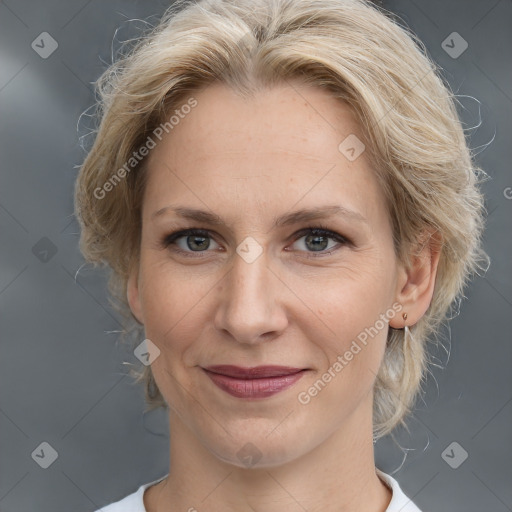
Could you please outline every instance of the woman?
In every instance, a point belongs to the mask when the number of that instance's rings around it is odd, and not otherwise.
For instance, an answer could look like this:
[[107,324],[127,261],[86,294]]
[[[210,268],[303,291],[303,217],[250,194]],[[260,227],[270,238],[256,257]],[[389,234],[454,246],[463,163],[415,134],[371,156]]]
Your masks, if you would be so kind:
[[430,362],[425,343],[436,333],[470,278],[487,258],[481,247],[484,209],[475,167],[450,93],[415,37],[366,0],[213,0],[175,4],[164,16],[159,26],[99,79],[101,122],[94,144],[79,174],[76,189],[77,214],[82,226],[81,249],[89,261],[108,264],[112,268],[111,289],[127,312],[127,331],[133,335],[135,353],[144,364],[138,380],[144,382],[149,408],[168,407],[170,428],[170,473],[101,510],[108,512],[299,510],[410,512],[420,510],[392,477],[375,467],[373,442],[404,422],[413,405]]

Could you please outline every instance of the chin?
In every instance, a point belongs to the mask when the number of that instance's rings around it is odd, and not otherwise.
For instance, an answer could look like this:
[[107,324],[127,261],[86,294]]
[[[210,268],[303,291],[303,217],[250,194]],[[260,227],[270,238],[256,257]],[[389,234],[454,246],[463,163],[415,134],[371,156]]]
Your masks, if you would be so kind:
[[269,435],[275,425],[270,429],[265,428],[261,429],[254,428],[258,433],[251,436],[246,430],[239,435],[226,436],[220,444],[213,441],[209,448],[215,457],[227,464],[245,469],[263,469],[279,466],[295,460],[308,451],[308,446],[304,443],[304,439],[295,439],[285,433],[280,435],[275,432]]

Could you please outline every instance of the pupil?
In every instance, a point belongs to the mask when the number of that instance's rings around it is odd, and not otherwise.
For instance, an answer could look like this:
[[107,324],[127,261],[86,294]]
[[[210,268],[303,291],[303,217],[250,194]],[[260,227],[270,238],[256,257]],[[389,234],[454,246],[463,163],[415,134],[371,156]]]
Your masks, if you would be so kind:
[[[321,250],[326,248],[327,246],[327,238],[323,236],[314,235],[310,235],[306,237],[306,245],[308,245],[308,242],[312,241],[314,243],[313,248],[313,250]],[[319,240],[323,240],[320,242],[319,244]]]
[[[189,248],[193,250],[194,249],[198,248],[199,249],[207,249],[209,246],[209,241],[207,237],[205,237],[194,235],[192,235],[187,238],[187,244]],[[192,246],[190,242],[191,238],[193,240],[192,244],[196,244],[196,248]],[[197,243],[198,239],[201,242]]]

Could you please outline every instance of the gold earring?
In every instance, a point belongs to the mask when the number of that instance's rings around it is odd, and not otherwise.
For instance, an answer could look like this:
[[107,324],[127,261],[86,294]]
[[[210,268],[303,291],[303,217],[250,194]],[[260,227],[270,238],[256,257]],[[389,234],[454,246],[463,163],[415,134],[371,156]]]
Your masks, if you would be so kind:
[[[406,344],[411,342],[412,336],[409,328],[406,324],[403,329],[404,331],[404,343]],[[403,313],[403,317],[404,321],[407,320],[408,316],[407,313]]]

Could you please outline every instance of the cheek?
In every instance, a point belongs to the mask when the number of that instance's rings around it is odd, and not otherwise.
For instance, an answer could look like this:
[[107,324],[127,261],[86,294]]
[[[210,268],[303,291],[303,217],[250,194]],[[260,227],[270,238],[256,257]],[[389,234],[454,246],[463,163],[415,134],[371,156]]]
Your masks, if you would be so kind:
[[[374,297],[367,296],[360,304],[356,300],[340,299],[336,305],[326,300],[324,311],[320,318],[330,329],[317,322],[313,325],[302,324],[302,330],[307,330],[306,337],[317,346],[317,353],[321,355],[312,388],[304,391],[312,397],[318,395],[318,407],[322,403],[340,404],[345,414],[356,407],[372,389],[381,364],[385,349],[388,329],[388,323],[379,316],[386,311]],[[332,420],[337,419],[342,410],[332,411]]]
[[[294,291],[309,308],[301,308],[302,313],[296,317],[301,330],[309,341],[316,345],[319,353],[323,354],[320,373],[328,371],[336,375],[334,387],[343,386],[357,386],[356,382],[360,382],[363,388],[372,381],[379,368],[384,352],[387,337],[389,316],[392,282],[389,272],[385,272],[380,265],[371,265],[368,258],[359,270],[353,265],[349,271],[341,270],[325,279],[311,280],[298,280]],[[337,360],[339,364],[334,369],[333,366]],[[338,377],[343,373],[343,378]]]
[[178,272],[167,262],[157,261],[153,262],[150,258],[143,256],[141,260],[141,305],[144,313],[146,336],[150,339],[154,338],[156,345],[165,345],[165,349],[171,349],[175,352],[181,350],[183,345],[204,322],[199,319],[204,312],[205,298],[209,288],[201,279],[194,279],[182,272]]
[[312,328],[326,335],[341,336],[345,338],[349,336],[355,336],[365,328],[373,325],[390,306],[390,299],[393,289],[389,274],[381,268],[370,271],[368,264],[359,268],[352,267],[348,270],[340,269],[329,273],[325,272],[316,279],[309,279],[300,278],[296,279],[293,285],[294,293],[307,308],[304,308]]
[[160,390],[168,404],[172,404],[173,410],[186,411],[188,406],[187,393],[183,388],[190,388],[188,368],[196,362],[192,354],[195,341],[201,338],[201,328],[205,324],[206,306],[205,296],[207,288],[199,280],[170,269],[170,265],[159,263],[149,264],[148,260],[145,265],[141,260],[142,303],[145,323],[145,336],[153,342],[160,350],[160,355],[152,364],[152,371]]

